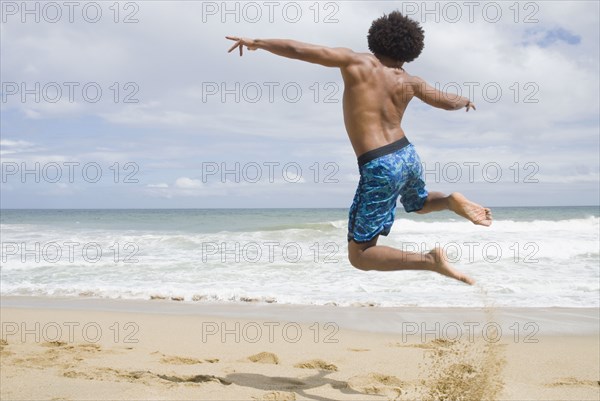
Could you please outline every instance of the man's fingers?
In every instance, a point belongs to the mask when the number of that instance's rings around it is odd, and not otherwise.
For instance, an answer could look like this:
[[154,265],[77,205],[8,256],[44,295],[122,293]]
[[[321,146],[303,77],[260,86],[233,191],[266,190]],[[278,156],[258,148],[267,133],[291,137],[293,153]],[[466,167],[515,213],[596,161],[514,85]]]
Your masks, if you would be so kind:
[[232,36],[226,36],[226,39],[233,40],[237,42],[228,50],[228,53],[232,52],[233,50],[239,46],[240,50],[240,57],[242,54],[242,49],[243,45],[241,43],[241,38]]
[[239,47],[239,50],[240,56],[243,56],[243,48],[246,43],[246,45],[249,51],[250,50],[256,50],[256,48],[250,48],[247,44],[250,43],[254,43],[252,40],[248,40],[240,37],[230,36],[224,36],[229,40],[233,40],[237,42],[228,50],[228,53],[232,52],[232,51],[238,47]]
[[229,53],[235,49],[236,47],[240,45],[240,42],[239,41],[233,45],[228,51],[228,53]]

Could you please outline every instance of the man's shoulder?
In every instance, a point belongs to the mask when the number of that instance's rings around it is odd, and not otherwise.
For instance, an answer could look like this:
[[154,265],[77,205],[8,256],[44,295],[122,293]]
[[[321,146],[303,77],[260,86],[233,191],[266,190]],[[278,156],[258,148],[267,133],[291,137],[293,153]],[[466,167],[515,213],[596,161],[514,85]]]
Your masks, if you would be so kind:
[[403,81],[406,85],[416,86],[420,85],[425,82],[423,79],[416,75],[412,75],[404,70]]
[[359,59],[360,58],[362,61],[374,64],[379,63],[379,62],[375,56],[371,53],[369,53],[355,52],[355,53]]
[[380,63],[374,55],[370,53],[356,52],[350,49],[347,50],[352,53],[351,54],[352,61],[351,65],[355,66],[359,66],[363,68],[371,68],[375,67]]

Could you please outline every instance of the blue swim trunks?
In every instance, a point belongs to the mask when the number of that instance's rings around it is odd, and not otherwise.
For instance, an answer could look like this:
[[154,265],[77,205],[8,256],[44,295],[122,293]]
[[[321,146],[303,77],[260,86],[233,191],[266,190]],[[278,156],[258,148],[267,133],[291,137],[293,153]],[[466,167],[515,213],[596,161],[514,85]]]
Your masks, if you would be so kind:
[[353,240],[358,243],[368,242],[378,235],[388,236],[394,221],[396,204],[399,195],[402,204],[406,212],[413,212],[422,209],[429,193],[425,187],[423,167],[414,146],[404,137],[395,142],[367,152],[358,158],[360,179],[349,214],[348,233],[348,241]]

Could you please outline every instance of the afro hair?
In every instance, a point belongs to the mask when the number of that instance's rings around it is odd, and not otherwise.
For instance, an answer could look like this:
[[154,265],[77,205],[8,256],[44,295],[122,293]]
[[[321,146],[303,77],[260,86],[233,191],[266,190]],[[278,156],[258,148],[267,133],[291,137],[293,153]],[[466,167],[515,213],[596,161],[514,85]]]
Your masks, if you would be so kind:
[[378,56],[384,56],[402,62],[408,62],[412,61],[418,57],[424,48],[424,32],[419,23],[409,18],[404,16],[398,11],[394,11],[389,14],[383,16],[373,21],[368,33],[368,46],[371,52]]

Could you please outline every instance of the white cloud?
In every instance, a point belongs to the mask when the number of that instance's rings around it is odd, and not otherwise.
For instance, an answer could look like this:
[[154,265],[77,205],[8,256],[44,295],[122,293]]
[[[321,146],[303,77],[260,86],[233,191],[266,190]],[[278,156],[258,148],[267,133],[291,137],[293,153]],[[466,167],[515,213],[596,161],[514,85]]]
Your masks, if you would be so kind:
[[0,155],[4,155],[15,154],[28,151],[34,150],[35,144],[31,142],[20,140],[0,139]]
[[204,187],[203,183],[199,180],[186,177],[180,177],[175,180],[175,186],[176,188],[185,189],[198,189]]

